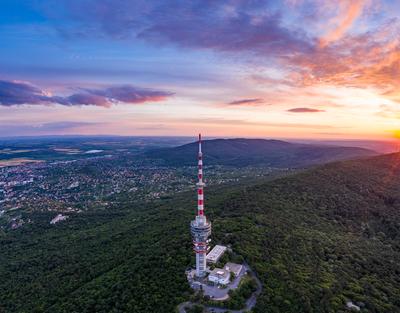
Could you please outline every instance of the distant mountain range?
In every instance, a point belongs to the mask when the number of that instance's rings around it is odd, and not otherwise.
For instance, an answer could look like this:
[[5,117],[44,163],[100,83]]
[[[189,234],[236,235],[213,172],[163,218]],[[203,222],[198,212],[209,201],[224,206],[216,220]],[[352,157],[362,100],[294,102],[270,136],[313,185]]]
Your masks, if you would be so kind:
[[[205,164],[210,165],[225,165],[238,166],[261,165],[280,168],[285,167],[306,167],[311,165],[327,163],[332,161],[352,159],[377,155],[377,152],[365,148],[321,145],[316,145],[286,142],[278,140],[248,139],[239,138],[237,139],[216,139],[203,141],[203,147]],[[165,148],[153,150],[145,152],[146,157],[154,159],[159,159],[167,165],[192,165],[196,164],[195,158],[198,147],[197,142],[187,144],[172,148]]]

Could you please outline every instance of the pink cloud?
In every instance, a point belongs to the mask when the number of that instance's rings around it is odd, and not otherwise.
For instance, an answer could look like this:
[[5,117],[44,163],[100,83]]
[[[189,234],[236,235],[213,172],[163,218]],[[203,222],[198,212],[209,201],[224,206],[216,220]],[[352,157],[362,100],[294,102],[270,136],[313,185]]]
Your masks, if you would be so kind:
[[320,46],[323,47],[341,38],[352,25],[362,12],[364,8],[368,2],[368,0],[353,0],[351,1],[343,0],[338,1],[339,14],[333,18],[330,22],[330,24],[334,24],[334,28],[330,31],[324,36],[320,40]]
[[312,113],[325,112],[325,110],[316,109],[304,107],[300,107],[298,108],[294,108],[287,110],[288,112],[295,113]]

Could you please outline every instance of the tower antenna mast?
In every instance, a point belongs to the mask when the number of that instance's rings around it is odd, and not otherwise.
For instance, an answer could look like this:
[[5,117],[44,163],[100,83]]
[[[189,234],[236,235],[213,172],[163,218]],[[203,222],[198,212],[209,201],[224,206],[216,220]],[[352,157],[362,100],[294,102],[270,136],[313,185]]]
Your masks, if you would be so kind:
[[205,185],[203,181],[203,162],[202,143],[201,134],[199,134],[198,143],[198,172],[197,193],[197,214],[194,220],[191,221],[191,232],[193,240],[194,251],[196,255],[196,277],[204,277],[206,273],[207,266],[206,261],[206,256],[208,249],[208,239],[211,234],[211,223],[207,219],[204,213],[204,187]]

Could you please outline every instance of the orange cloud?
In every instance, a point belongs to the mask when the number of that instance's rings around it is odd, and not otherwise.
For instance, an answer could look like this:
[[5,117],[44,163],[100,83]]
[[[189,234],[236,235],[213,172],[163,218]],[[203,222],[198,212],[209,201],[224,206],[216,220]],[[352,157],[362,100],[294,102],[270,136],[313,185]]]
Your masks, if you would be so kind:
[[330,21],[331,26],[333,23],[334,28],[330,31],[322,38],[320,38],[320,47],[324,47],[330,43],[336,41],[341,38],[352,25],[357,18],[359,17],[367,3],[367,0],[340,0],[339,3],[339,14]]
[[388,99],[395,101],[400,102],[400,42],[399,38],[400,34],[400,23],[393,21],[389,24],[384,26],[383,30],[379,30],[355,36],[346,36],[331,46],[315,49],[312,53],[299,55],[286,59],[295,74],[290,77],[296,80],[296,85],[303,86],[318,85],[320,84],[327,85],[366,88],[374,88],[382,95]]

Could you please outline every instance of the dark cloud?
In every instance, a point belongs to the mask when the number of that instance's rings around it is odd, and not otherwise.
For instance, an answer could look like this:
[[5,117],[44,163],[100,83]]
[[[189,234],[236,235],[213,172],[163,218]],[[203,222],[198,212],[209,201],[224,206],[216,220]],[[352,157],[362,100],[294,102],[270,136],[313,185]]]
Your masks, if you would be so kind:
[[50,97],[46,95],[43,91],[36,87],[30,84],[24,82],[8,81],[0,81],[0,104],[4,106],[18,105],[27,103],[34,104],[42,104],[48,102]]
[[105,107],[109,107],[111,104],[110,99],[109,99],[105,97],[91,94],[87,93],[78,93],[70,96],[66,98],[67,105],[71,104],[88,105],[93,105]]
[[297,113],[312,113],[325,112],[325,110],[316,109],[303,107],[298,107],[300,108],[294,108],[287,110],[288,112]]
[[261,104],[265,101],[263,99],[259,98],[253,98],[249,99],[244,99],[232,101],[227,104],[231,105],[256,105]]
[[34,105],[53,104],[51,103],[69,106],[80,106],[91,105],[104,107],[108,107],[115,103],[120,103],[135,104],[148,102],[161,101],[173,95],[173,93],[149,89],[138,88],[130,85],[120,86],[115,86],[103,89],[80,89],[80,92],[67,96],[54,96],[27,82],[13,81],[0,81],[0,105],[5,106],[9,106],[27,104]]
[[254,16],[245,12],[241,12],[234,16],[215,16],[211,14],[204,16],[197,16],[194,14],[183,15],[181,19],[171,19],[159,20],[153,25],[139,34],[139,37],[156,42],[172,42],[184,47],[205,48],[229,52],[244,51],[265,54],[265,56],[277,54],[281,55],[290,54],[306,50],[310,47],[308,42],[301,34],[282,27],[280,24],[279,16],[275,15],[259,16]]
[[240,51],[263,54],[265,56],[277,54],[282,55],[291,55],[298,52],[304,52],[312,49],[312,41],[306,36],[305,32],[283,26],[280,13],[272,1],[206,1],[202,0],[188,1],[136,1],[114,0],[82,0],[82,1],[66,1],[67,17],[71,19],[77,27],[68,28],[58,25],[59,31],[66,36],[90,37],[97,36],[121,40],[126,40],[138,38],[156,43],[168,43],[190,48],[203,48],[229,52]]
[[100,90],[90,89],[84,89],[88,94],[94,96],[121,102],[128,103],[141,103],[153,101],[163,101],[166,97],[174,95],[173,93],[167,92],[148,89],[140,89],[128,85],[122,86],[112,87]]

